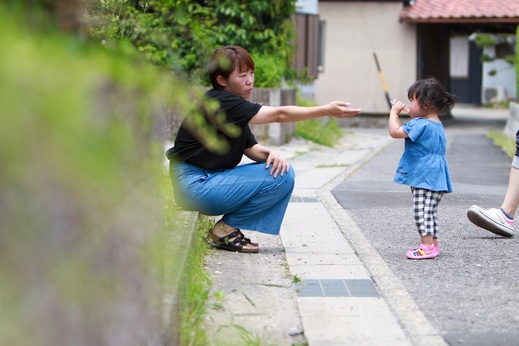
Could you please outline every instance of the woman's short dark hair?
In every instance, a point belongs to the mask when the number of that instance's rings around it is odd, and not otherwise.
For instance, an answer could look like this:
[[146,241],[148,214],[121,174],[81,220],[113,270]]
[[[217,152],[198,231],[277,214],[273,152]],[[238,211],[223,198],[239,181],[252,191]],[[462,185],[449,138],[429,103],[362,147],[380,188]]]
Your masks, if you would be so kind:
[[214,89],[223,90],[223,86],[218,83],[216,79],[220,75],[226,80],[237,67],[239,73],[249,70],[254,70],[255,68],[254,62],[249,52],[243,48],[238,46],[226,46],[217,49],[212,55],[208,64],[208,70],[210,81]]

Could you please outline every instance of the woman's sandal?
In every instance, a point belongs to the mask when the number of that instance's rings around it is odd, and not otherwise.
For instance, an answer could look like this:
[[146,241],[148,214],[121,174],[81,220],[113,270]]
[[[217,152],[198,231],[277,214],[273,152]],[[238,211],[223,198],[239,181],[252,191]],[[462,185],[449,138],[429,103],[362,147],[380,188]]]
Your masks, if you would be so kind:
[[[219,238],[213,234],[210,235],[208,239],[208,243],[215,248],[222,249],[235,252],[248,253],[259,253],[258,243],[254,243],[241,232],[240,229],[235,229],[234,231],[227,235]],[[245,248],[243,247],[249,244],[257,247],[255,248]]]

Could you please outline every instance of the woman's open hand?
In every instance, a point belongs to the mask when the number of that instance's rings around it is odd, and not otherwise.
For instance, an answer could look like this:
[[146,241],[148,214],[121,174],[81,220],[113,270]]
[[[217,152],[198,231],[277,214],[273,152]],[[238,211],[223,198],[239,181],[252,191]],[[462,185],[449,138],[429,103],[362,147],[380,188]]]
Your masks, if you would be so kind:
[[330,111],[331,109],[330,115],[336,118],[352,117],[360,113],[361,113],[362,109],[358,108],[353,109],[348,107],[352,104],[350,102],[336,101],[329,103]]
[[283,176],[290,168],[288,161],[282,157],[277,151],[270,149],[259,144],[255,144],[255,145],[249,148],[245,149],[244,154],[250,159],[257,162],[265,162],[265,169],[270,169],[270,175],[273,175],[275,178],[279,175]]

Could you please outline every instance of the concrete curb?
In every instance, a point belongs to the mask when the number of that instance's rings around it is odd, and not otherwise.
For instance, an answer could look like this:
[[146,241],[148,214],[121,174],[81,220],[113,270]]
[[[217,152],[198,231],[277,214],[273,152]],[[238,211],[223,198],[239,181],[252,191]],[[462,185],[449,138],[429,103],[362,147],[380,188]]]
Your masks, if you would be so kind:
[[174,220],[175,224],[172,226],[167,238],[167,242],[165,248],[164,260],[165,266],[163,269],[164,280],[163,293],[163,311],[162,344],[174,346],[179,344],[179,333],[182,289],[181,282],[185,272],[187,261],[187,257],[195,239],[196,231],[196,224],[199,218],[199,213],[192,211],[178,211]]

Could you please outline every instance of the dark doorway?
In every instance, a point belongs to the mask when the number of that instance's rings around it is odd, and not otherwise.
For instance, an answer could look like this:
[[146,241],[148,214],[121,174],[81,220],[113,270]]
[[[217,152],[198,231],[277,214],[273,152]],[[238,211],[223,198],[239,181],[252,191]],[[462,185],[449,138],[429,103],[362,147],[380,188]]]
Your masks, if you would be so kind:
[[458,103],[463,103],[481,105],[482,70],[482,65],[481,58],[482,50],[476,46],[473,42],[470,42],[469,49],[469,68],[468,70],[469,74],[467,78],[451,78],[450,88],[452,93],[458,97]]
[[417,73],[418,79],[433,77],[435,78],[446,87],[450,86],[449,59],[449,41],[450,33],[447,25],[435,24],[421,24],[417,26],[418,52],[417,63]]
[[450,38],[453,34],[452,28],[447,25],[437,24],[421,24],[417,26],[418,52],[417,76],[419,78],[435,77],[452,93],[456,95],[458,99],[458,103],[463,103],[481,105],[482,65],[480,58],[483,51],[472,42],[469,42],[468,54],[469,58],[468,75],[462,78],[457,77],[453,78],[450,73]]

